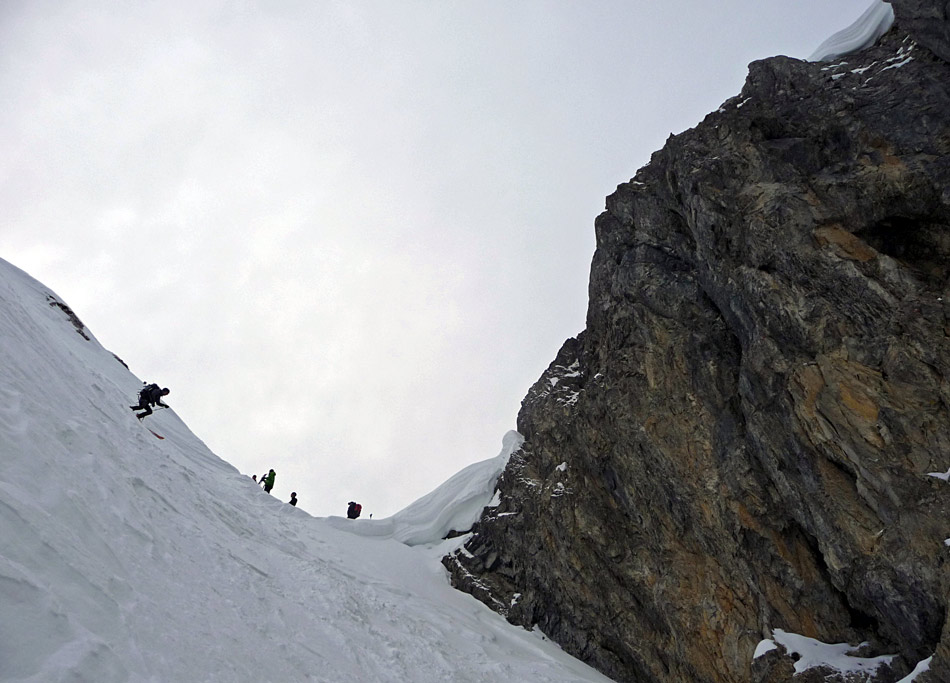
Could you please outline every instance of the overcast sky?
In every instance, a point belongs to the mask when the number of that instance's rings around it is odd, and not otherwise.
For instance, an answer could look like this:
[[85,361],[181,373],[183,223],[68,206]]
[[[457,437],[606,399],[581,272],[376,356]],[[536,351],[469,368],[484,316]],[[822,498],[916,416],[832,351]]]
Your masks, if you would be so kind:
[[0,4],[0,255],[57,291],[101,341],[141,378],[172,388],[167,401],[215,452],[249,475],[277,470],[275,493],[286,500],[294,489],[307,512],[342,515],[351,498],[377,517],[395,513],[465,466],[496,455],[526,393],[565,340],[584,329],[594,221],[614,187],[632,177],[669,135],[689,128],[741,89],[749,61],[778,54],[805,58],[827,37],[858,19],[871,0],[461,1],[434,0],[54,2],[6,0]]

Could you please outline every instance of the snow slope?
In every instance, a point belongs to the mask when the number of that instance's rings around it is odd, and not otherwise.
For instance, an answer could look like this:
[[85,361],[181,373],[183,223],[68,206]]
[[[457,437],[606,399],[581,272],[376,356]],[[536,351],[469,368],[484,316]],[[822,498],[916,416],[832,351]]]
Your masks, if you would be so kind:
[[[387,520],[317,519],[271,496],[210,451],[171,410],[161,410],[140,425],[128,407],[142,384],[84,328],[53,293],[18,269],[0,259],[0,527],[0,681],[162,681],[608,681],[537,634],[515,628],[475,600],[450,588],[438,559],[460,540],[438,542],[447,530],[465,528],[492,497],[495,479],[521,438],[511,432],[498,456],[465,469],[436,491]],[[175,388],[166,400],[174,407]]]

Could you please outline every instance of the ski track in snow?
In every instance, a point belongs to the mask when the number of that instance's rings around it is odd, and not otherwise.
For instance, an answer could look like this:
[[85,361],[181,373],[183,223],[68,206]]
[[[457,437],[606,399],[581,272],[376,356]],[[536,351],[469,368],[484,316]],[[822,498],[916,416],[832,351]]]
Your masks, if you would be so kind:
[[[608,681],[537,634],[515,627],[468,595],[452,589],[439,559],[465,539],[440,540],[449,529],[466,530],[495,496],[494,482],[522,437],[510,432],[497,456],[468,467],[427,496],[387,520],[316,519],[268,494],[209,450],[171,410],[160,410],[138,425],[129,407],[142,384],[58,305],[50,306],[51,291],[0,259],[0,459],[0,526],[4,531],[0,575],[0,681],[62,681],[388,681]],[[157,440],[145,426],[166,437]]]

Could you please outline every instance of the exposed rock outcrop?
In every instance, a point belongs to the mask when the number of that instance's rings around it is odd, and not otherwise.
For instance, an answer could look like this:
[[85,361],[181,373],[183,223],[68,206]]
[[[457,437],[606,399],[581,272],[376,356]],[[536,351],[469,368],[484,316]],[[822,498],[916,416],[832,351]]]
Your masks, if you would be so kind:
[[944,60],[950,62],[950,3],[945,0],[891,0],[896,15],[902,26],[922,45]]
[[864,654],[898,656],[872,680],[895,681],[932,654],[931,670],[917,681],[950,681],[950,631],[947,627],[950,483],[933,475],[950,469],[950,44],[946,2],[895,0],[896,25],[875,47],[828,65],[778,57],[753,63],[743,91],[693,129],[675,137],[611,197],[596,224],[597,246],[591,269],[587,330],[567,343],[524,400],[517,427],[527,440],[500,478],[501,505],[487,509],[464,548],[445,560],[455,584],[527,628],[535,625],[568,650],[621,682],[783,681],[792,679],[791,661],[779,649],[753,661],[756,645],[779,629],[833,643],[866,643]]

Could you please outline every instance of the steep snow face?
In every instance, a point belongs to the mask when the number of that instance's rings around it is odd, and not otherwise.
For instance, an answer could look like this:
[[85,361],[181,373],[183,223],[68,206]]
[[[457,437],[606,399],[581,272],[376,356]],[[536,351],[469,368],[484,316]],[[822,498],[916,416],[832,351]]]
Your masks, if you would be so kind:
[[894,14],[892,6],[883,0],[874,0],[870,7],[851,26],[834,34],[822,43],[808,59],[808,61],[829,61],[844,55],[849,54],[870,46],[892,26],[894,21]]
[[[128,408],[142,383],[111,355],[51,291],[0,259],[0,530],[0,680],[9,681],[368,681],[607,681],[603,676],[565,654],[541,635],[514,627],[470,597],[451,589],[438,559],[457,541],[438,542],[445,530],[469,524],[494,493],[494,479],[520,440],[509,434],[499,457],[469,467],[439,489],[389,520],[317,519],[263,492],[254,482],[214,455],[171,410],[160,410],[140,424]],[[184,387],[171,387],[170,405]]]

